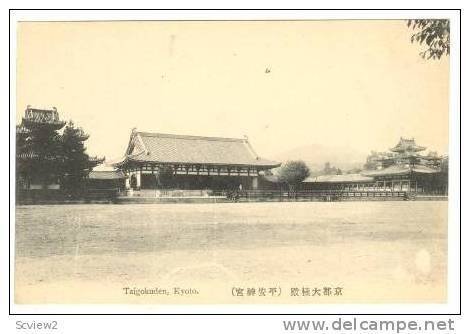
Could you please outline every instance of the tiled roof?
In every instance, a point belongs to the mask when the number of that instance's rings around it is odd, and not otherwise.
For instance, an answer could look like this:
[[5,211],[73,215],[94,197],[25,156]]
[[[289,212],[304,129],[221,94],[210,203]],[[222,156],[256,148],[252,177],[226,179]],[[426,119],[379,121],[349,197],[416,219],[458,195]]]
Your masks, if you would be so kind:
[[89,179],[122,179],[126,177],[122,171],[91,171],[89,174]]
[[191,136],[141,132],[133,132],[126,155],[127,160],[167,163],[200,164],[225,165],[256,166],[273,168],[280,165],[279,163],[258,157],[252,148],[247,139]]
[[401,137],[399,142],[394,148],[390,149],[391,151],[396,152],[401,152],[410,151],[415,152],[422,151],[426,149],[425,147],[416,145],[414,138],[408,139],[403,138]]
[[314,177],[310,177],[304,180],[303,182],[310,183],[339,183],[362,182],[372,182],[374,177],[370,177],[359,174],[344,174],[342,175],[322,175]]
[[428,166],[421,165],[417,165],[412,168],[413,172],[420,173],[430,174],[431,173],[436,173],[440,172],[440,169],[428,167]]
[[[362,182],[373,182],[374,180],[372,177],[364,176],[360,174],[346,174],[342,175],[324,175],[306,178],[303,182],[306,183],[341,183]],[[279,177],[276,175],[271,175],[262,177],[267,181],[275,183],[279,182]]]
[[125,178],[125,176],[123,172],[110,165],[106,163],[101,163],[93,168],[89,175],[88,174],[89,179],[120,179]]
[[380,170],[376,170],[364,171],[362,174],[366,176],[371,176],[394,175],[400,175],[407,174],[411,172],[422,173],[426,174],[435,173],[439,172],[441,170],[421,165],[416,165],[412,167],[401,165],[393,165],[386,168]]

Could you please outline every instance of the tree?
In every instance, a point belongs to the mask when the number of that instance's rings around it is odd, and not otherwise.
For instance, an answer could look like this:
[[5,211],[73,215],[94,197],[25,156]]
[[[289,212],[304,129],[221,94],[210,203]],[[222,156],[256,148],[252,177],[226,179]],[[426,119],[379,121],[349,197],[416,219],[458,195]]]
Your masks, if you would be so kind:
[[18,180],[21,178],[24,182],[29,183],[33,181],[44,186],[53,183],[57,183],[59,177],[61,172],[61,158],[59,154],[61,145],[60,135],[57,128],[46,124],[28,122],[24,122],[19,126],[17,126],[16,137],[17,135],[17,170]]
[[16,127],[17,189],[30,189],[31,184],[42,185],[42,189],[47,189],[49,185],[60,184],[61,189],[68,195],[81,195],[85,185],[85,179],[91,169],[105,159],[92,158],[87,155],[84,143],[88,138],[81,128],[76,128],[71,120],[62,132],[58,132],[65,126],[65,122],[59,120],[57,111],[35,109],[28,107],[21,124]]
[[330,162],[326,162],[323,170],[321,175],[341,175],[342,173],[341,169],[337,168],[338,167],[331,166]]
[[357,174],[361,172],[362,170],[363,169],[357,167],[355,168],[350,169],[345,173],[348,174]]
[[61,185],[63,190],[70,195],[80,195],[84,189],[85,183],[85,179],[91,170],[92,167],[96,165],[96,161],[90,158],[86,151],[84,143],[89,137],[88,135],[84,133],[83,129],[75,126],[73,122],[69,121],[65,128],[61,137],[61,148],[59,153],[62,159],[61,170]]
[[299,160],[297,161],[289,161],[282,165],[279,171],[279,181],[288,185],[290,191],[295,191],[298,187],[302,181],[303,181],[310,175],[310,171],[308,167],[304,161]]
[[418,31],[411,36],[411,43],[415,42],[421,44],[426,43],[427,49],[419,54],[426,59],[440,59],[444,55],[450,55],[450,22],[446,19],[425,19],[423,20],[407,20],[407,26]]

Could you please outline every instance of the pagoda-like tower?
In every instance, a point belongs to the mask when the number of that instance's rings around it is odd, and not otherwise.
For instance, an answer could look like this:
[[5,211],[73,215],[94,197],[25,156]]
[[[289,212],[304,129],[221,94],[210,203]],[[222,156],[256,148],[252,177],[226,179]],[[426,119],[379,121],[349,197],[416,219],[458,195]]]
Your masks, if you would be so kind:
[[41,127],[55,130],[59,130],[65,126],[66,122],[59,119],[59,115],[56,108],[54,107],[51,109],[41,109],[33,108],[28,105],[25,111],[25,115],[22,119],[22,126],[26,128],[37,128]]
[[408,139],[401,137],[399,143],[394,147],[389,150],[391,151],[400,154],[416,154],[419,152],[423,151],[427,148],[426,147],[417,145],[415,142],[414,138]]
[[447,191],[447,174],[445,167],[446,160],[435,152],[430,152],[426,155],[422,154],[426,147],[417,145],[414,139],[400,138],[400,142],[387,152],[378,153],[374,151],[368,159],[366,166],[370,167],[363,171],[362,175],[373,177],[376,183],[375,188],[387,191],[404,191],[445,194]]
[[41,109],[33,108],[28,105],[25,111],[25,114],[20,125],[16,125],[17,143],[17,159],[30,159],[38,156],[39,152],[35,152],[33,148],[28,145],[22,145],[22,143],[32,132],[45,133],[52,133],[53,131],[57,131],[61,129],[65,126],[66,122],[59,119],[59,115],[56,108],[48,109]]
[[412,166],[418,164],[422,161],[424,157],[419,152],[426,150],[426,147],[417,145],[415,142],[414,138],[408,139],[401,137],[399,143],[389,150],[394,153],[392,157],[387,159],[384,164],[385,166],[394,165],[405,165]]
[[[17,188],[24,189],[50,187],[57,187],[57,182],[53,177],[48,180],[42,177],[50,171],[52,175],[53,163],[54,158],[51,152],[53,148],[49,147],[47,138],[52,137],[57,135],[57,131],[61,129],[65,126],[66,122],[60,120],[59,115],[56,108],[48,109],[43,109],[33,108],[28,105],[21,123],[16,128]],[[31,137],[39,138],[43,138],[44,145],[39,145],[30,140]],[[47,167],[51,164],[51,168]]]

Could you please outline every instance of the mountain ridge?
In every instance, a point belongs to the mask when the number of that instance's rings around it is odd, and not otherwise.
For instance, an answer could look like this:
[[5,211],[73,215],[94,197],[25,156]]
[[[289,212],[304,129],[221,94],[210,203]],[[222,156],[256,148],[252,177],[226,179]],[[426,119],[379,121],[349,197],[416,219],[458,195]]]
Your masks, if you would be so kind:
[[358,168],[362,168],[369,153],[360,151],[346,146],[339,147],[328,146],[320,144],[309,144],[307,145],[299,146],[292,149],[275,154],[271,157],[276,160],[283,163],[290,160],[303,160],[309,167],[313,171],[317,170],[322,170],[327,162],[329,162],[331,167],[335,167],[345,171]]

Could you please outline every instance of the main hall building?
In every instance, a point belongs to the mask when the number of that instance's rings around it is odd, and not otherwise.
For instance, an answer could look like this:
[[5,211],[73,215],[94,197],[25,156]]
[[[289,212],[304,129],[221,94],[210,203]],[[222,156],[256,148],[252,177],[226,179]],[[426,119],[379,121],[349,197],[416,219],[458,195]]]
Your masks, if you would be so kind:
[[125,154],[122,160],[113,164],[126,174],[126,188],[135,190],[148,189],[181,189],[188,190],[197,189],[201,190],[206,189],[217,190],[238,189],[249,190],[258,189],[261,176],[268,170],[280,166],[280,163],[262,158],[255,151],[247,139],[193,136],[156,133],[141,132],[134,129],[131,134]]

